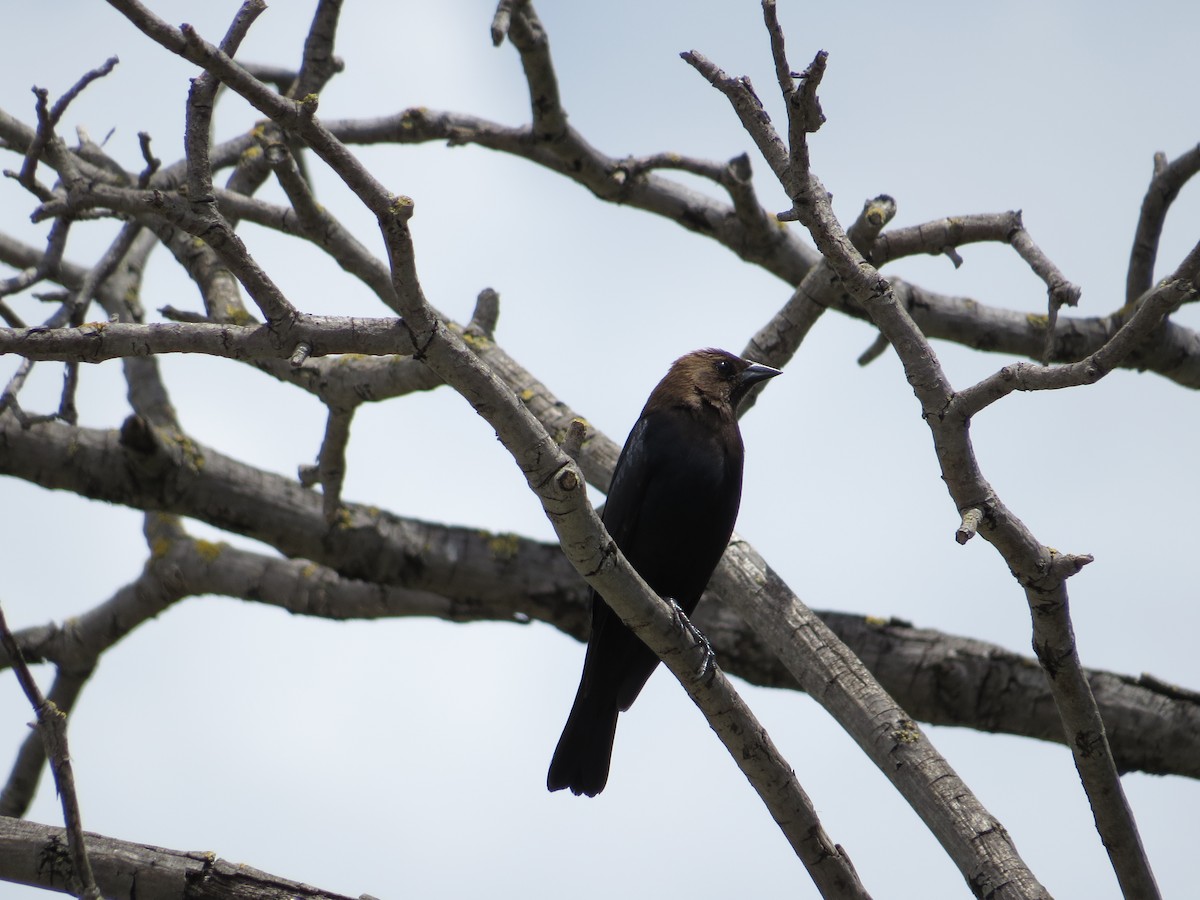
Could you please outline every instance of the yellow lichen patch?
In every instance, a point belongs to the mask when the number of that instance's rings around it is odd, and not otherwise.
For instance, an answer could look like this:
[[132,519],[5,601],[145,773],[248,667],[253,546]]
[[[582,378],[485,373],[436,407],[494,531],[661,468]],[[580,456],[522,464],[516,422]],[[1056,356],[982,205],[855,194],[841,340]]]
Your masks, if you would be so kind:
[[915,723],[909,720],[903,720],[898,729],[892,732],[893,739],[900,743],[904,743],[909,744],[918,742],[921,738],[921,734]]
[[1027,323],[1035,328],[1044,329],[1048,326],[1049,322],[1048,316],[1044,314],[1039,314],[1029,313],[1026,317]]
[[475,349],[483,349],[493,344],[489,339],[481,335],[473,333],[465,330],[462,334],[462,338],[465,344]]
[[246,309],[234,304],[227,304],[224,313],[224,317],[231,323],[237,325],[250,325],[255,324],[255,320]]
[[194,547],[199,556],[207,563],[212,563],[218,558],[224,549],[224,545],[201,539],[195,539],[193,542]]
[[879,627],[883,627],[888,625],[889,621],[887,618],[869,615],[864,617],[864,622],[870,626]]
[[172,543],[170,538],[164,536],[160,536],[153,539],[150,544],[152,558],[157,559],[163,558],[171,549]]
[[80,327],[80,330],[95,332],[100,332],[104,331],[108,323],[104,321],[98,321],[94,322],[83,323]]
[[493,557],[503,560],[513,559],[517,555],[520,539],[516,534],[510,533],[493,534],[486,532],[481,533],[488,538],[488,547]]
[[346,529],[352,526],[352,516],[350,512],[347,508],[343,507],[337,511],[334,527],[340,529]]
[[194,471],[198,472],[204,468],[205,460],[197,445],[187,436],[177,431],[172,431],[167,434],[167,438],[178,446],[182,452],[185,463]]
[[316,575],[319,569],[319,567],[314,563],[309,562],[303,566],[300,572],[301,578],[309,579]]
[[527,402],[531,400],[535,395],[535,391],[529,388],[526,388],[520,392],[519,397],[523,402]]

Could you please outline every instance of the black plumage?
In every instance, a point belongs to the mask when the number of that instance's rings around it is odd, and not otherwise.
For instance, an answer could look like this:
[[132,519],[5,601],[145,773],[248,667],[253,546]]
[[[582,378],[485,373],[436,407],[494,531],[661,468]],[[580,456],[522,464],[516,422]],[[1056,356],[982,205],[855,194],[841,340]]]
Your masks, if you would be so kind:
[[[731,536],[740,501],[744,453],[736,416],[737,405],[754,384],[779,374],[778,370],[750,362],[724,351],[708,349],[681,356],[652,392],[618,459],[602,518],[608,531],[634,568],[656,593],[675,602],[688,615],[692,614]],[[629,708],[660,661],[593,592],[591,632],[578,692],[549,769],[547,784],[550,791],[568,788],[575,794],[597,795],[606,785],[618,713]]]

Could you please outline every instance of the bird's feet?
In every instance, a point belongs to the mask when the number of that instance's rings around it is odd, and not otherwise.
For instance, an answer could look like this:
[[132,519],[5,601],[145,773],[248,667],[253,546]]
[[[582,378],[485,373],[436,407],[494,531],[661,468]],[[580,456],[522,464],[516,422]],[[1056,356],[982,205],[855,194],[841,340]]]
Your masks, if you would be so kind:
[[715,654],[708,639],[690,620],[678,603],[671,597],[664,597],[665,601],[671,606],[673,619],[676,625],[689,634],[698,647],[702,649],[704,655],[697,670],[696,679],[702,678],[714,671],[715,665]]

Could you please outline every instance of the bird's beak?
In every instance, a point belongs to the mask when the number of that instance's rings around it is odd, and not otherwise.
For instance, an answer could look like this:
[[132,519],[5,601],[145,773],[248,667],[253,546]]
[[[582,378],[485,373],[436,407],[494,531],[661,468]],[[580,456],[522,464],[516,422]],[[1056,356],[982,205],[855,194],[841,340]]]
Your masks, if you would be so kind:
[[774,377],[781,374],[781,370],[761,364],[756,363],[752,363],[738,375],[739,386],[745,389],[757,383]]

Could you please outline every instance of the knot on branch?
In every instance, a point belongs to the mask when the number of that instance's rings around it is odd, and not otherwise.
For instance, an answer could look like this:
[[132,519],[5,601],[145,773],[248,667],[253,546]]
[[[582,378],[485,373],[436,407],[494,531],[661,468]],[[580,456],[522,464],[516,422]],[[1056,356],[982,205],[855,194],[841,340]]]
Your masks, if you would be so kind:
[[143,455],[150,455],[158,450],[158,444],[151,425],[139,415],[134,414],[126,418],[121,426],[119,434],[119,444],[123,447]]

